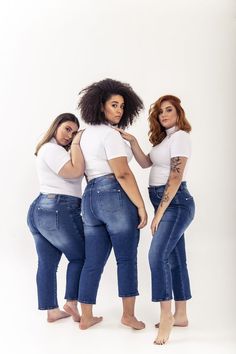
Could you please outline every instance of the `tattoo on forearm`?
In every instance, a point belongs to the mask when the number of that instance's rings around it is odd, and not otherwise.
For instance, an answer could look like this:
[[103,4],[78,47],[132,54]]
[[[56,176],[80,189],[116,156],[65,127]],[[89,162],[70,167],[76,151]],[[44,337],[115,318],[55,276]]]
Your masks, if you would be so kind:
[[169,180],[168,180],[165,187],[163,195],[161,201],[160,206],[162,207],[165,202],[166,204],[169,200],[169,192],[167,191],[170,185],[169,182]]
[[175,172],[180,173],[181,171],[181,161],[180,157],[175,157],[171,158],[171,164],[170,168],[172,172]]

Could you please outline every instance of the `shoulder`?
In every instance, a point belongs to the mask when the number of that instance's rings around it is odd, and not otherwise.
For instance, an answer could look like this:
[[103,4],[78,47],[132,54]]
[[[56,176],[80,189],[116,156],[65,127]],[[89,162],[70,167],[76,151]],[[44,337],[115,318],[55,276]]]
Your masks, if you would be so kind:
[[123,140],[119,132],[113,128],[109,126],[104,125],[104,137],[110,139],[108,138],[113,138],[117,140],[118,138],[118,140],[122,140],[123,142]]
[[173,141],[190,141],[190,134],[182,130],[179,130],[173,134],[171,138],[172,138]]
[[57,144],[52,142],[48,142],[48,143],[43,144],[38,153],[38,156],[42,156],[41,157],[45,156],[45,154],[65,152],[66,153],[68,152],[61,146]]

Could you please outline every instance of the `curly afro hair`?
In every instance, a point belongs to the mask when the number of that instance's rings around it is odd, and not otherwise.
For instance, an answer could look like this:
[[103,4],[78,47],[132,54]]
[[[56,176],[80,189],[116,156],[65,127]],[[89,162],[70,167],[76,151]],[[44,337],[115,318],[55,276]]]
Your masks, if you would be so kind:
[[81,113],[81,118],[88,124],[95,125],[106,124],[107,122],[104,114],[101,110],[102,106],[112,95],[119,95],[123,97],[124,101],[124,112],[122,117],[118,125],[121,128],[125,128],[132,124],[134,120],[138,114],[143,108],[143,102],[133,90],[129,84],[120,82],[112,79],[107,78],[98,82],[96,82],[83,89],[80,93],[81,97],[79,101],[78,107]]

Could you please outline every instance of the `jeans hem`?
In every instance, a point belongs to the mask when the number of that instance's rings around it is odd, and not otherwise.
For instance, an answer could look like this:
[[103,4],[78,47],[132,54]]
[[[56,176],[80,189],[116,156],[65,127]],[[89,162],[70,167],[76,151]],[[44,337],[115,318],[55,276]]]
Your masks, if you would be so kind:
[[191,296],[183,298],[174,298],[175,301],[186,301],[191,299],[193,297]]
[[173,300],[172,296],[171,298],[167,298],[157,299],[152,298],[152,302],[156,302],[169,301]]
[[83,300],[79,299],[78,298],[78,302],[82,303],[87,304],[95,305],[96,303],[96,301]]
[[119,293],[119,297],[123,297],[121,298],[126,297],[130,297],[139,296],[139,294],[137,291],[136,293],[121,295]]
[[40,310],[48,310],[55,309],[59,307],[60,306],[56,305],[54,306],[40,307],[37,308]]

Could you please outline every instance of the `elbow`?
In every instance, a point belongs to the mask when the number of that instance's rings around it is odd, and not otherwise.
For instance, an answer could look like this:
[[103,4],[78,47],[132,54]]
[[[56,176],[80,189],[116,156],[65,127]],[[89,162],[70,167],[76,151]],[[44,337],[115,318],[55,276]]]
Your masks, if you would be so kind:
[[146,163],[142,163],[140,166],[144,169],[148,168],[152,166],[152,163],[150,162],[144,162]]
[[124,180],[128,178],[131,174],[129,171],[120,171],[122,172],[115,173],[115,176],[117,180]]
[[169,180],[173,182],[172,183],[178,186],[181,184],[183,176],[181,173],[181,175],[177,174],[179,175],[170,175]]

